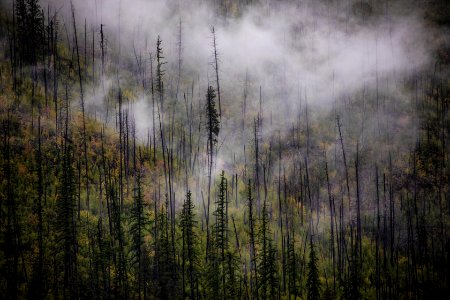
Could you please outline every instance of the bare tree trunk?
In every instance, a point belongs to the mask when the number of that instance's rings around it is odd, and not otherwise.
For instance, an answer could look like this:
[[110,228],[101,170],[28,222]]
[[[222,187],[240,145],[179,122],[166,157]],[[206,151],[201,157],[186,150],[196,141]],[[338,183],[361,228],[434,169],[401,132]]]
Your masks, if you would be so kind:
[[86,132],[85,109],[84,97],[83,88],[83,83],[82,79],[80,59],[78,43],[75,14],[75,10],[72,1],[71,3],[71,7],[73,23],[74,33],[75,45],[77,58],[78,72],[80,91],[81,102],[82,116],[82,122],[83,140],[84,154],[85,174],[86,196],[86,205],[89,210],[89,168],[87,152],[87,140],[88,138]]
[[213,36],[214,60],[215,68],[216,79],[217,91],[218,100],[219,112],[219,116],[221,119],[222,114],[221,105],[221,95],[220,90],[219,73],[218,54],[217,49],[216,36],[215,29],[213,26],[211,31]]
[[331,193],[331,188],[328,171],[328,165],[326,155],[326,151],[325,153],[325,169],[327,181],[327,188],[329,201],[330,219],[330,239],[331,243],[330,247],[331,253],[333,273],[333,296],[336,295],[336,275],[335,256],[334,235],[334,224],[333,217],[334,201],[333,197]]

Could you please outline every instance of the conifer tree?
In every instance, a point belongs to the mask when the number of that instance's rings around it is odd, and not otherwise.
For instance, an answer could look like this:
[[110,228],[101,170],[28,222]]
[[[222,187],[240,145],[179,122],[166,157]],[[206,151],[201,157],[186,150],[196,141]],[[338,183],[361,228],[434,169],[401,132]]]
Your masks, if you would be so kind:
[[26,64],[36,64],[38,56],[37,55],[44,44],[42,38],[44,29],[43,24],[43,19],[44,17],[38,0],[17,0],[15,9],[17,24],[17,29],[18,43],[17,47],[21,63]]
[[[215,99],[216,95],[213,87],[209,86],[207,91],[206,98],[206,118],[207,140],[208,166],[208,190],[207,209],[206,216],[207,238],[207,243],[206,252],[208,252],[211,243],[210,239],[209,224],[209,217],[211,197],[211,185],[214,150],[217,140],[220,128],[220,124],[216,107],[215,106]],[[208,257],[208,253],[206,256]]]
[[258,290],[259,285],[258,284],[258,272],[256,254],[256,237],[255,228],[254,205],[254,200],[252,196],[251,187],[251,182],[250,179],[247,186],[248,192],[247,204],[249,209],[249,225],[250,243],[251,263],[252,267],[251,278],[254,274],[253,278],[254,288],[252,289],[252,293],[256,299],[259,299]]
[[76,216],[75,218],[76,208],[75,202],[76,196],[76,185],[74,171],[72,163],[73,147],[70,141],[66,138],[66,142],[63,158],[57,203],[57,216],[56,220],[58,237],[57,240],[61,243],[63,267],[64,273],[63,280],[63,294],[65,298],[69,298],[69,295],[75,296],[76,290],[76,272],[75,268],[76,264],[76,244],[77,240],[76,235]]
[[158,298],[165,299],[173,299],[177,294],[177,284],[176,263],[173,258],[169,229],[169,221],[167,208],[164,204],[158,214],[155,226],[157,226],[157,235],[155,238],[156,249],[155,250],[155,266],[156,268],[155,273],[157,288],[156,294]]
[[227,275],[226,274],[227,270],[226,261],[226,254],[228,251],[228,244],[226,239],[228,231],[227,217],[226,213],[227,201],[227,180],[225,175],[223,170],[220,177],[219,194],[216,203],[216,209],[213,214],[216,221],[213,229],[214,239],[214,252],[216,255],[215,259],[221,288],[222,298],[227,299],[226,279]]
[[195,232],[197,221],[195,220],[194,205],[191,198],[192,196],[191,191],[188,191],[183,205],[180,221],[180,225],[182,234],[182,266],[183,278],[186,278],[183,281],[183,298],[189,295],[190,299],[196,299],[198,292],[196,288],[198,284],[198,264],[197,241],[197,236]]
[[242,298],[238,288],[239,284],[239,261],[237,256],[235,252],[228,250],[225,255],[225,287],[227,299],[240,299]]
[[273,241],[271,237],[272,233],[270,227],[268,207],[266,202],[264,200],[261,217],[259,230],[258,234],[259,242],[258,269],[259,273],[258,279],[259,281],[259,285],[258,289],[261,295],[261,299],[275,299],[277,294],[278,286],[278,282],[276,262],[276,249],[274,248]]
[[294,229],[292,229],[292,234],[288,234],[287,251],[287,262],[288,280],[289,294],[294,296],[295,299],[298,295],[297,278],[298,275],[297,270],[298,269],[297,258],[295,250],[295,238]]
[[148,226],[150,225],[150,221],[145,212],[145,205],[142,193],[141,182],[141,173],[138,169],[136,176],[136,183],[134,195],[134,201],[133,206],[131,210],[130,223],[130,234],[132,239],[133,259],[133,264],[137,265],[137,278],[138,286],[137,288],[138,298],[141,299],[142,295],[141,291],[144,284],[144,277],[145,277],[143,264],[146,253],[144,242],[145,235],[148,230]]
[[114,259],[116,272],[115,281],[115,290],[117,297],[126,298],[128,297],[128,290],[127,261],[125,255],[125,235],[122,222],[122,212],[120,207],[119,198],[120,200],[119,194],[117,186],[117,182],[116,180],[109,186],[110,190],[110,194],[112,213],[111,215],[113,227],[112,226],[113,232],[111,233],[114,244],[112,251],[114,251],[113,255]]
[[320,285],[318,269],[317,264],[317,260],[318,260],[316,256],[315,247],[313,243],[312,237],[311,236],[310,243],[310,249],[308,267],[307,281],[306,285],[307,291],[307,299],[310,300],[315,300],[320,299]]
[[227,199],[227,180],[223,170],[220,176],[219,193],[216,203],[217,206],[214,214],[216,218],[216,224],[215,229],[217,246],[220,250],[221,260],[224,261],[225,259],[225,252],[228,248],[228,244],[226,238],[228,230],[227,217],[226,213]]

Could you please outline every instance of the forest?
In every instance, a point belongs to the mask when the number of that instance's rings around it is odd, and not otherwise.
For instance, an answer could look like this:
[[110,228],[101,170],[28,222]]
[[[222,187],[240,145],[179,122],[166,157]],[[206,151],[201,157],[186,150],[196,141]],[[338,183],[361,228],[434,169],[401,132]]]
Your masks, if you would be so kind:
[[0,9],[0,299],[359,299],[450,299],[450,2],[435,0],[110,0],[3,0]]

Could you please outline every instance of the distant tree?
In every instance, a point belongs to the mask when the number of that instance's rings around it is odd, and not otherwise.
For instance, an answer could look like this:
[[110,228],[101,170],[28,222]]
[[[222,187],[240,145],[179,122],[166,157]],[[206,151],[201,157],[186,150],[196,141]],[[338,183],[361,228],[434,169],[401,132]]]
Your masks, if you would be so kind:
[[121,190],[117,187],[117,183],[116,181],[109,185],[109,190],[111,202],[111,208],[112,212],[111,216],[113,225],[112,228],[113,230],[111,234],[114,242],[114,249],[111,249],[115,252],[113,257],[115,257],[114,261],[116,272],[114,280],[114,287],[116,296],[120,298],[128,298],[128,283],[127,262],[125,254],[125,234],[122,221],[123,217],[122,211],[120,207],[120,201],[119,190]]
[[17,36],[18,40],[17,47],[21,61],[26,64],[36,64],[38,57],[37,53],[39,53],[44,44],[43,34],[44,30],[43,22],[44,16],[38,0],[16,0],[15,8],[17,27]]
[[258,293],[258,272],[256,254],[256,234],[255,230],[256,223],[255,225],[256,220],[254,214],[254,200],[252,196],[251,187],[251,182],[250,179],[247,186],[248,194],[247,202],[248,208],[249,223],[250,245],[250,252],[251,256],[250,256],[254,277],[253,275],[254,283],[254,289],[253,291],[254,295],[257,299],[259,298]]
[[217,255],[216,259],[217,261],[218,272],[221,288],[222,298],[227,298],[226,281],[226,254],[228,251],[228,246],[227,237],[228,233],[227,210],[227,180],[223,170],[220,177],[219,190],[219,194],[216,203],[216,209],[213,214],[215,217],[216,222],[215,222],[213,230],[214,238],[214,245],[215,251],[214,251]]
[[295,299],[298,295],[297,278],[298,274],[297,272],[298,268],[297,257],[295,250],[295,234],[293,229],[291,234],[288,235],[287,248],[287,265],[289,294],[294,296]]
[[62,169],[57,200],[57,216],[56,220],[57,228],[57,239],[61,245],[64,274],[63,279],[63,293],[66,299],[69,295],[76,296],[76,282],[77,274],[75,273],[77,248],[76,225],[76,206],[75,202],[77,189],[75,179],[74,170],[72,162],[73,151],[73,147],[67,136],[65,148],[63,156]]
[[307,283],[306,282],[307,294],[307,299],[310,300],[315,300],[320,299],[320,285],[318,269],[317,264],[317,260],[318,260],[316,256],[315,247],[313,243],[312,237],[311,236],[310,243],[310,250],[308,266]]
[[225,254],[224,270],[225,274],[225,285],[226,295],[227,299],[240,299],[242,298],[238,288],[240,284],[239,281],[239,270],[240,264],[238,256],[232,250],[228,250]]
[[216,35],[215,29],[216,28],[212,27],[211,32],[213,36],[213,46],[214,64],[214,68],[216,76],[216,83],[218,99],[219,115],[220,119],[222,115],[221,104],[221,97],[220,88],[219,73],[218,54],[217,48]]
[[157,62],[156,71],[156,90],[159,94],[160,100],[161,110],[163,114],[164,110],[164,86],[163,77],[165,73],[163,66],[166,62],[164,62],[164,59],[162,47],[162,41],[160,37],[161,36],[158,36],[157,41],[156,58]]
[[34,296],[35,299],[44,299],[45,295],[47,281],[45,280],[44,265],[45,253],[44,253],[43,230],[43,193],[44,187],[42,150],[41,149],[41,136],[42,132],[41,127],[41,119],[39,114],[38,123],[38,145],[36,153],[37,177],[38,177],[37,184],[37,195],[36,212],[38,219],[37,233],[38,237],[38,254],[37,261],[33,265],[33,271],[30,284],[28,291],[28,297]]
[[143,262],[144,262],[144,255],[146,255],[146,250],[144,246],[144,238],[150,224],[150,219],[145,214],[145,205],[142,193],[141,182],[141,173],[138,169],[136,176],[136,184],[134,194],[134,201],[133,206],[131,210],[130,221],[130,233],[132,241],[133,261],[134,264],[137,265],[138,283],[138,287],[137,291],[139,300],[142,296],[141,292],[144,284],[144,278],[145,278]]
[[208,151],[210,154],[214,153],[214,147],[217,143],[217,140],[220,129],[220,122],[219,120],[215,102],[216,94],[213,87],[209,86],[207,91],[206,98],[206,113],[207,121],[208,144],[209,146]]
[[228,248],[228,244],[226,239],[228,231],[227,212],[226,210],[227,206],[227,192],[228,188],[227,181],[223,170],[220,176],[219,190],[219,194],[216,203],[217,206],[214,215],[216,218],[215,232],[216,238],[217,247],[218,247],[220,251],[221,259],[223,262],[225,259],[225,252]]
[[351,259],[348,266],[349,270],[349,274],[346,281],[344,283],[344,296],[346,299],[353,300],[361,299],[360,286],[361,282],[360,281],[360,270],[358,270],[360,265],[358,261],[357,254],[357,247],[355,246],[351,251]]
[[[190,299],[196,299],[198,282],[198,255],[196,247],[197,247],[197,236],[195,232],[196,224],[194,209],[195,208],[191,198],[192,194],[188,190],[183,206],[180,220],[180,224],[182,235],[182,251],[181,256],[182,260],[183,284],[183,298],[189,295]],[[185,284],[186,281],[189,284]]]
[[209,239],[209,243],[210,243],[207,254],[207,258],[206,267],[204,275],[204,279],[206,287],[206,291],[207,297],[212,298],[222,298],[221,289],[222,284],[221,283],[221,272],[220,255],[216,240],[217,236],[212,234]]
[[172,247],[170,238],[169,225],[170,227],[167,208],[164,204],[158,214],[155,226],[157,226],[157,235],[155,238],[156,249],[155,250],[155,265],[156,269],[154,275],[156,280],[157,286],[156,294],[159,299],[172,299],[177,296],[178,290],[176,267],[176,263],[173,259]]
[[2,120],[2,142],[1,171],[2,179],[1,183],[0,212],[1,238],[2,262],[0,265],[0,274],[4,275],[2,278],[1,286],[4,297],[11,299],[17,299],[19,278],[18,259],[19,261],[19,247],[17,237],[21,228],[18,225],[18,219],[17,182],[18,180],[16,171],[17,167],[12,151],[11,139],[13,132],[12,119],[9,112],[5,120]]
[[217,140],[220,128],[220,122],[218,116],[217,110],[215,106],[215,99],[216,95],[213,87],[209,86],[207,91],[206,98],[206,118],[207,140],[208,166],[208,190],[207,209],[206,216],[207,238],[207,246],[206,251],[208,252],[210,245],[209,220],[210,205],[211,193],[211,181],[213,162],[214,150]]
[[86,127],[86,120],[85,105],[83,85],[82,71],[81,67],[79,50],[78,41],[76,21],[75,13],[75,9],[71,1],[71,6],[72,18],[74,33],[75,46],[77,62],[78,77],[80,90],[80,103],[82,115],[82,122],[83,142],[84,164],[85,172],[84,176],[85,180],[86,194],[86,204],[89,209],[89,169],[88,154],[88,150],[87,146],[89,138],[87,134]]
[[259,285],[258,289],[261,294],[261,299],[275,299],[277,295],[278,285],[278,279],[276,261],[276,249],[274,248],[273,241],[271,237],[272,233],[271,234],[269,215],[266,202],[264,202],[262,212],[258,234],[259,244],[258,264],[259,280]]

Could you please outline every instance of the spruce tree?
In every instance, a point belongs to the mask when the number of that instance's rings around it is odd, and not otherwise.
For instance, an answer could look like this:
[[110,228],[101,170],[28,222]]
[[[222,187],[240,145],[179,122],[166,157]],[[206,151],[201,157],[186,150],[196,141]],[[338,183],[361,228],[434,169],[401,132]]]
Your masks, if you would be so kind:
[[307,289],[307,299],[310,300],[315,300],[320,299],[320,285],[318,269],[317,264],[317,260],[318,260],[316,256],[315,247],[313,243],[312,237],[311,236],[310,243],[310,249],[308,267],[307,281],[306,285]]
[[157,227],[157,235],[155,238],[156,249],[155,250],[155,265],[156,269],[154,274],[156,278],[157,289],[156,293],[158,298],[165,299],[172,299],[178,294],[177,285],[176,263],[173,259],[174,256],[172,252],[169,227],[170,226],[169,222],[168,213],[166,205],[163,205],[158,215],[155,226]]
[[183,265],[182,268],[183,276],[187,275],[184,281],[188,283],[183,286],[183,298],[188,296],[192,299],[196,299],[197,292],[196,288],[198,283],[198,255],[196,247],[197,245],[197,236],[195,232],[197,221],[195,220],[194,205],[191,198],[192,196],[191,191],[188,191],[183,205],[180,221],[180,225],[182,234],[182,261]]
[[206,257],[208,258],[209,254],[208,253],[211,243],[210,239],[209,224],[209,217],[211,197],[211,187],[212,173],[214,150],[216,144],[220,128],[220,123],[219,118],[215,104],[215,99],[216,95],[214,90],[212,86],[209,86],[207,91],[206,98],[206,115],[207,143],[208,165],[208,192],[207,207],[206,218],[207,236],[207,240]]
[[73,147],[70,141],[66,138],[66,143],[63,156],[62,169],[57,200],[57,215],[56,219],[57,231],[57,239],[60,244],[60,249],[62,249],[62,256],[64,274],[63,279],[63,290],[64,298],[75,295],[76,291],[76,275],[75,273],[77,241],[76,236],[76,207],[75,203],[76,195],[76,187],[74,171],[72,163]]
[[258,289],[259,285],[258,284],[258,277],[256,253],[256,237],[255,228],[254,205],[254,200],[252,196],[251,187],[251,181],[249,180],[247,188],[248,190],[248,196],[247,201],[248,199],[249,217],[249,225],[250,243],[251,263],[252,267],[251,276],[252,278],[252,273],[254,274],[253,279],[254,287],[252,290],[252,294],[259,300]]
[[109,186],[110,190],[110,195],[112,210],[112,215],[111,215],[113,227],[111,228],[113,229],[112,236],[114,248],[111,250],[114,251],[113,255],[114,259],[116,272],[115,281],[115,292],[117,297],[124,298],[128,298],[128,289],[127,266],[127,262],[125,254],[125,235],[122,222],[122,213],[120,207],[119,199],[120,199],[119,193],[119,189],[117,186],[117,179]]
[[216,255],[215,260],[216,258],[217,273],[219,276],[219,283],[221,287],[222,297],[227,299],[226,278],[227,267],[226,264],[226,253],[228,250],[228,244],[226,239],[228,231],[227,217],[226,213],[227,201],[227,180],[223,170],[220,177],[219,190],[219,194],[216,203],[216,209],[213,214],[216,221],[213,229],[214,239],[214,252]]
[[145,211],[145,205],[142,193],[141,182],[141,173],[138,169],[136,176],[136,184],[134,194],[134,201],[133,206],[131,210],[130,221],[130,233],[132,241],[132,250],[133,254],[132,259],[132,263],[136,265],[138,286],[137,287],[138,298],[141,299],[141,294],[142,288],[144,284],[144,277],[145,277],[143,264],[146,253],[144,242],[145,235],[148,231],[148,227],[150,224],[150,219],[146,216]]
[[259,273],[258,279],[259,283],[258,291],[260,291],[261,299],[275,299],[277,294],[278,280],[276,262],[276,249],[274,248],[273,241],[271,237],[272,233],[270,227],[268,208],[266,202],[264,202],[263,206],[258,235],[259,241],[258,269]]
[[18,43],[17,48],[21,62],[25,64],[30,64],[34,65],[37,61],[37,53],[41,53],[40,50],[44,44],[42,39],[44,30],[43,21],[44,16],[38,0],[17,0],[15,4],[15,9],[17,24],[17,33]]

